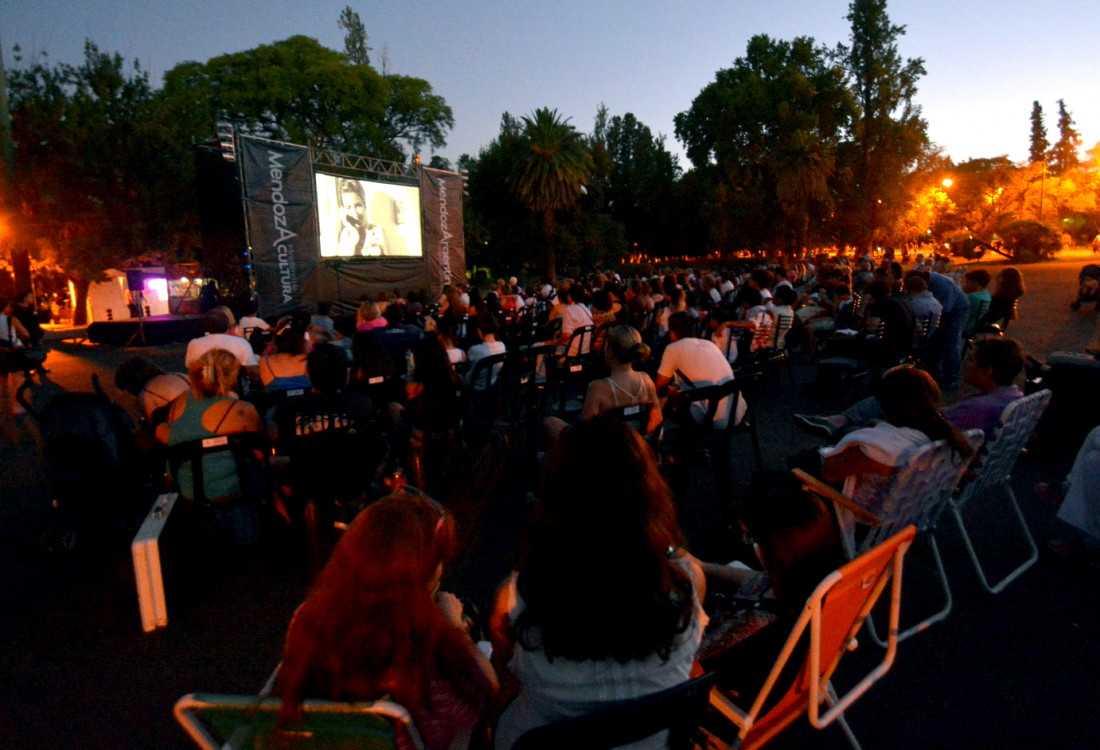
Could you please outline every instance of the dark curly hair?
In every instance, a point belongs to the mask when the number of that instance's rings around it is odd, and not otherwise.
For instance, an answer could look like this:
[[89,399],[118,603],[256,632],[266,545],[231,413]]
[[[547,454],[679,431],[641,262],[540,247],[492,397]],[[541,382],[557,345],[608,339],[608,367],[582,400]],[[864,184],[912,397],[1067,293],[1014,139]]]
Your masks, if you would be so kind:
[[517,642],[528,650],[542,650],[549,659],[557,657],[578,660],[613,658],[622,663],[656,654],[667,660],[678,637],[690,626],[694,606],[691,577],[670,558],[670,551],[683,544],[670,491],[660,474],[653,453],[641,437],[627,425],[599,420],[575,424],[563,434],[561,451],[548,468],[536,514],[521,556],[517,586],[525,605],[516,622]]

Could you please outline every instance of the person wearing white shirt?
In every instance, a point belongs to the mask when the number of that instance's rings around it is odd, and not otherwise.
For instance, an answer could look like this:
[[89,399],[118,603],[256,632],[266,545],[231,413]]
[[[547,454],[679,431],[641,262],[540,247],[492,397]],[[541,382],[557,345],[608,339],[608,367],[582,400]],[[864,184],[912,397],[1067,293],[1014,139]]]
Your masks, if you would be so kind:
[[232,314],[227,307],[217,307],[204,314],[202,321],[205,336],[190,340],[185,355],[185,366],[189,369],[208,351],[215,349],[223,349],[233,354],[237,359],[241,366],[246,368],[250,376],[254,378],[258,377],[258,359],[249,342],[243,338],[227,333],[235,325]]

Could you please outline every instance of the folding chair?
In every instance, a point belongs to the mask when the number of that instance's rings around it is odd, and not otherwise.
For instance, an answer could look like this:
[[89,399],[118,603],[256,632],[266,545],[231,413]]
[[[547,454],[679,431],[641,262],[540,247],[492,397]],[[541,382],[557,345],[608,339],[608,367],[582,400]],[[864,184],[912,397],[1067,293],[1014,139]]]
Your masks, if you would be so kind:
[[689,681],[657,693],[634,699],[613,703],[590,714],[531,729],[522,735],[513,746],[513,750],[543,750],[612,748],[639,741],[664,730],[669,730],[668,747],[674,750],[695,746],[694,738],[698,731],[717,673],[708,673]]
[[[1051,391],[1045,389],[1010,403],[1002,413],[999,425],[974,462],[971,473],[977,475],[955,495],[948,498],[946,506],[954,517],[968,553],[983,586],[991,593],[997,594],[1037,561],[1039,553],[1033,537],[1011,487],[1011,473],[1016,461],[1050,401]],[[965,505],[978,496],[991,491],[998,491],[1012,507],[1022,535],[1030,549],[1029,557],[995,584],[990,584],[984,569],[979,560],[964,522],[962,512]]]
[[[836,504],[837,515],[841,528],[842,541],[849,559],[869,549],[900,529],[912,525],[929,539],[944,600],[943,608],[898,634],[898,640],[902,641],[947,617],[953,606],[952,594],[934,533],[934,522],[969,463],[957,455],[944,440],[919,445],[910,450],[902,467],[884,490],[876,508],[872,510],[882,522],[871,527],[857,546],[855,524],[866,525],[849,508]],[[983,438],[982,430],[971,430],[965,435],[977,451]],[[868,619],[868,628],[871,636],[881,647],[887,644],[878,636],[873,620]]]
[[280,699],[252,696],[193,693],[179,698],[174,707],[175,718],[201,750],[241,750],[257,748],[288,747],[304,750],[324,748],[351,747],[373,750],[394,750],[399,747],[399,736],[405,736],[412,747],[422,750],[423,742],[407,710],[399,704],[384,700],[365,703],[342,703],[314,700],[304,701],[301,707],[301,722],[285,729],[277,724],[282,703]]
[[[762,746],[803,714],[807,714],[811,724],[820,730],[837,720],[851,745],[858,750],[859,744],[844,717],[844,712],[891,668],[896,653],[903,559],[915,536],[916,528],[909,526],[879,543],[826,577],[809,598],[765,682],[748,711],[739,707],[719,687],[711,691],[711,706],[737,728],[736,737],[729,741],[712,733],[712,746],[749,750]],[[892,577],[888,644],[882,661],[842,697],[838,697],[830,681],[845,653],[855,647],[857,634]],[[796,649],[807,637],[809,642],[804,662],[786,693],[767,712],[763,710]],[[821,712],[822,703],[828,704],[828,710]]]

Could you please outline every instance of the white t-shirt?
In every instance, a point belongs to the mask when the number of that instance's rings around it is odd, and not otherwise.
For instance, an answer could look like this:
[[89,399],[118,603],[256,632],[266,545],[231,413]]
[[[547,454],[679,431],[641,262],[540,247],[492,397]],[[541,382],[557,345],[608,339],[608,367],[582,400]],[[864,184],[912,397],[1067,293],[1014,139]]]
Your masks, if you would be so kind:
[[[593,321],[591,313],[585,305],[574,302],[563,308],[561,313],[562,323],[561,332],[566,335],[571,335],[578,328],[588,325],[592,325]],[[591,336],[585,342],[583,349],[578,352],[579,345],[575,341],[571,346],[567,354],[572,357],[580,353],[589,353],[591,344]]]
[[16,333],[9,316],[0,313],[0,345],[14,349],[22,348],[23,344]]
[[[482,342],[471,346],[467,353],[467,356],[470,363],[470,368],[467,377],[472,377],[473,373],[476,368],[476,364],[479,360],[493,355],[506,353],[506,346],[503,342],[495,341],[493,342]],[[503,364],[499,363],[493,367],[493,371],[491,375],[491,383],[495,383]]]
[[[677,370],[692,382],[692,387],[701,387],[721,384],[733,379],[732,369],[726,360],[723,352],[711,341],[697,338],[684,338],[667,345],[658,369],[658,375],[675,379]],[[728,424],[730,412],[730,398],[725,398],[716,411],[714,426],[719,429],[724,429]],[[692,402],[692,413],[696,421],[701,423],[705,417],[708,406],[705,401]],[[741,421],[747,407],[742,396],[739,400],[736,416],[736,423]]]
[[258,359],[249,342],[241,337],[223,333],[208,333],[202,337],[190,340],[185,355],[185,365],[189,370],[198,359],[207,352],[214,349],[224,349],[234,355],[243,367],[258,367]]

